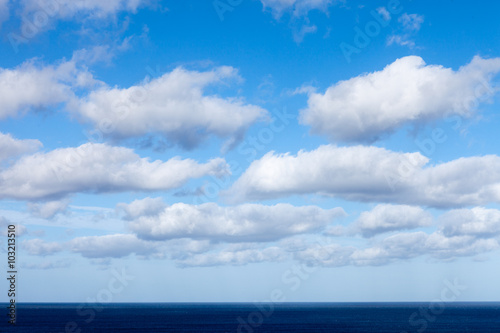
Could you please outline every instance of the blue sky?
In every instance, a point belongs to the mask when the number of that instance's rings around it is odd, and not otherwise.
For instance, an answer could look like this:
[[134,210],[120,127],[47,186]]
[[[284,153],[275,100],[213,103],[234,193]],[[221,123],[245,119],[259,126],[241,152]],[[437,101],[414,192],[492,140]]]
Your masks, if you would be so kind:
[[[282,291],[286,301],[432,301],[452,282],[465,286],[457,301],[493,301],[498,290],[500,226],[500,159],[498,145],[498,75],[500,68],[498,5],[474,6],[465,1],[407,1],[259,0],[181,1],[115,0],[111,1],[25,0],[16,2],[0,0],[1,39],[0,44],[0,203],[1,251],[5,252],[7,224],[18,225],[19,302],[48,302],[133,301],[137,302],[218,301],[267,301],[276,289]],[[130,278],[120,292],[103,293],[119,271]]]

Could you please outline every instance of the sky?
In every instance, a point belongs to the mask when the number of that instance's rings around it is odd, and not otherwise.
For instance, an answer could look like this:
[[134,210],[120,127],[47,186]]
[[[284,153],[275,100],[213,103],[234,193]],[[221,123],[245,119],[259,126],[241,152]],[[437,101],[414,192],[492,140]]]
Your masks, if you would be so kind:
[[276,0],[157,1],[153,0],[72,1],[66,0],[0,0],[0,249],[4,269],[7,262],[7,226],[16,225],[17,238],[18,302],[262,302],[271,300],[316,302],[430,301],[443,298],[443,291],[453,290],[456,301],[498,301],[500,269],[500,152],[498,147],[500,48],[499,4],[477,5],[461,0],[428,1]]

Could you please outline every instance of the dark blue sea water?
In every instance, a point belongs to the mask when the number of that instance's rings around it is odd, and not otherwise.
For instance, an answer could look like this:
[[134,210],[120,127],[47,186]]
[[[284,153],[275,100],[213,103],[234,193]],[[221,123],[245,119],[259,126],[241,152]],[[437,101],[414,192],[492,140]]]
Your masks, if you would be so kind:
[[17,311],[17,324],[14,329],[7,324],[7,304],[1,304],[5,314],[0,325],[1,332],[55,332],[199,332],[242,332],[246,333],[261,332],[382,332],[386,333],[417,332],[454,332],[495,333],[500,332],[500,303],[293,303],[260,305],[241,303],[132,303],[84,305],[72,304],[18,304]]

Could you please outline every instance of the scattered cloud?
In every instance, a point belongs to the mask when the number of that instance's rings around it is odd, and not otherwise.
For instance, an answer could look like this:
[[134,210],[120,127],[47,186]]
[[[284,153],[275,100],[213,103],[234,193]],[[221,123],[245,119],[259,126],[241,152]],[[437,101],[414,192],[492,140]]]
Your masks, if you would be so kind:
[[272,12],[275,18],[279,19],[285,12],[291,12],[295,16],[302,16],[307,15],[308,12],[312,10],[317,10],[326,11],[333,2],[332,0],[261,0],[264,7],[264,9],[269,8]]
[[[94,91],[73,105],[72,109],[85,119],[90,122],[106,136],[116,139],[124,139],[157,134],[165,137],[172,142],[187,148],[192,148],[198,145],[208,137],[213,135],[223,138],[228,138],[227,147],[233,146],[241,140],[247,128],[255,122],[266,117],[268,113],[260,107],[246,104],[238,98],[222,98],[215,95],[205,95],[203,90],[206,86],[224,82],[230,79],[241,79],[233,67],[219,67],[211,71],[205,72],[190,71],[182,68],[177,68],[162,76],[129,88],[105,87]],[[107,126],[112,126],[112,130],[107,130]]]
[[69,203],[69,199],[64,199],[62,200],[50,201],[42,203],[28,203],[28,209],[33,216],[45,219],[50,219],[59,213],[64,213],[68,207]]
[[437,65],[426,65],[422,58],[415,56],[408,56],[397,60],[380,71],[362,75],[338,83],[329,87],[324,94],[311,92],[308,101],[308,107],[300,112],[300,123],[311,126],[312,133],[324,135],[333,140],[349,142],[373,142],[383,136],[391,133],[407,124],[420,124],[452,115],[469,116],[473,111],[474,105],[493,95],[496,91],[490,84],[491,78],[500,71],[500,58],[484,59],[478,56],[474,57],[470,63],[462,67],[457,71]]
[[73,19],[83,20],[87,19],[94,20],[98,19],[100,20],[107,19],[121,12],[125,12],[136,13],[139,7],[145,5],[150,1],[144,0],[115,0],[103,1],[93,0],[81,1],[63,0],[51,1],[25,0],[22,2],[23,8],[23,15],[30,18],[34,16],[38,13],[43,13],[51,18],[68,20]]
[[43,110],[51,107],[55,107],[63,103],[67,102],[75,96],[72,88],[90,87],[98,83],[86,69],[78,68],[76,61],[62,61],[57,65],[41,66],[35,64],[36,60],[30,60],[13,69],[0,69],[0,98],[2,101],[2,107],[0,110],[0,120],[9,117],[19,116],[31,110]]
[[361,146],[339,147],[331,145],[324,145],[312,151],[299,151],[297,155],[268,153],[260,159],[254,161],[229,189],[221,193],[231,202],[239,202],[272,199],[301,194],[320,194],[337,197],[352,201],[379,202],[418,205],[444,208],[458,206],[480,205],[500,202],[500,157],[495,155],[462,158],[445,163],[427,166],[429,159],[419,153],[399,153],[373,146]]
[[68,246],[71,251],[78,253],[87,258],[107,258],[105,257],[116,258],[125,257],[134,253],[137,255],[148,255],[157,251],[154,244],[138,239],[135,235],[127,234],[116,234],[112,235],[79,237],[72,240],[68,243]]
[[31,240],[26,240],[22,242],[22,247],[27,253],[31,255],[42,256],[50,255],[54,254],[63,250],[63,246],[56,242],[46,242],[41,239],[29,239]]
[[401,26],[400,33],[389,36],[387,40],[387,45],[397,44],[402,46],[406,46],[411,49],[415,47],[415,43],[413,40],[416,34],[420,29],[424,21],[424,17],[422,15],[414,14],[410,14],[404,13],[397,19]]
[[365,237],[371,237],[378,234],[393,231],[398,231],[430,226],[432,222],[432,216],[421,208],[419,207],[404,205],[379,204],[376,207],[369,211],[362,213],[355,223],[355,230],[359,232]]
[[482,207],[475,207],[471,209],[459,209],[450,211],[441,216],[441,219],[444,226],[443,230],[443,234],[449,237],[456,236],[473,236],[483,238],[493,237],[500,235],[500,211],[496,209],[489,209]]
[[61,198],[74,193],[97,193],[131,191],[154,191],[167,190],[179,187],[192,178],[198,178],[209,175],[219,177],[228,173],[228,166],[222,158],[212,159],[203,165],[191,159],[182,159],[175,157],[164,162],[159,160],[151,161],[147,158],[140,158],[133,150],[122,147],[114,147],[104,144],[95,144],[87,143],[77,147],[73,148],[61,148],[48,152],[24,156],[11,166],[0,171],[0,181],[3,185],[0,189],[0,198],[10,198],[22,200],[47,200]]
[[[258,204],[247,204],[231,207],[221,207],[214,203],[208,203],[196,206],[182,203],[177,203],[158,211],[158,202],[151,199],[146,199],[142,202],[134,202],[128,207],[123,208],[129,212],[128,219],[133,216],[133,220],[129,222],[129,226],[140,238],[150,240],[163,240],[179,238],[208,239],[214,241],[237,242],[259,242],[275,240],[296,234],[307,233],[320,230],[338,218],[346,214],[341,208],[325,210],[314,206],[295,207],[289,204],[279,204],[272,206],[266,206]],[[157,214],[152,214],[153,210]],[[144,212],[142,216],[139,212]]]
[[39,140],[29,139],[23,140],[19,140],[14,138],[9,134],[4,134],[0,132],[0,161],[6,160],[13,157],[17,157],[24,154],[34,152],[40,149],[43,145]]
[[391,15],[389,11],[384,7],[380,7],[376,9],[377,13],[382,16],[383,19],[387,21],[391,20]]
[[419,31],[424,21],[424,17],[422,15],[414,14],[409,14],[405,13],[398,18],[398,22],[401,23],[404,29],[410,31]]
[[281,261],[289,257],[287,255],[280,247],[273,246],[275,247],[269,247],[262,249],[249,249],[233,251],[221,251],[214,253],[209,253],[197,254],[178,262],[179,267],[190,267],[194,266],[198,267],[228,265],[236,266],[245,265],[253,263],[266,262],[274,262]]

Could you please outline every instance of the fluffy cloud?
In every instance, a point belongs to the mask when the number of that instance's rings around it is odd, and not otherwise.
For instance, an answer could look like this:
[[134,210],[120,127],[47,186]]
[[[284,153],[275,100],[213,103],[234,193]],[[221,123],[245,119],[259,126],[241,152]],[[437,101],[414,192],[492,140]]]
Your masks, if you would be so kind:
[[299,151],[298,155],[268,153],[258,160],[254,161],[230,189],[222,193],[231,201],[236,202],[277,198],[297,194],[308,194],[312,193],[328,195],[356,201],[383,202],[440,207],[482,205],[491,202],[500,203],[500,157],[495,155],[462,158],[433,166],[426,166],[428,159],[419,153],[398,153],[372,146],[339,147],[327,144],[312,151]]
[[17,157],[18,156],[26,153],[30,153],[36,151],[42,147],[42,143],[38,140],[26,139],[28,140],[19,140],[15,139],[9,134],[4,134],[0,132],[0,161],[13,157]]
[[370,237],[380,233],[399,230],[405,230],[428,226],[432,223],[432,216],[419,207],[404,205],[397,205],[382,204],[378,205],[370,211],[362,213],[355,223],[355,229],[366,237]]
[[[292,235],[316,231],[322,229],[337,217],[344,216],[345,212],[340,208],[326,210],[313,206],[295,207],[289,204],[279,204],[272,206],[267,206],[256,204],[248,204],[232,207],[222,207],[212,203],[208,203],[196,206],[182,203],[176,203],[153,215],[147,213],[141,216],[134,214],[135,218],[128,225],[140,238],[152,240],[162,240],[178,238],[207,239],[214,241],[238,242],[247,241],[259,242],[275,240]],[[156,210],[157,203],[149,200],[148,204],[154,205]],[[151,209],[142,207],[143,211],[150,212]],[[135,201],[131,206],[138,206]]]
[[190,179],[202,177],[207,175],[220,176],[228,173],[228,167],[224,160],[220,158],[213,159],[204,164],[200,164],[193,160],[175,157],[165,162],[159,160],[151,161],[147,158],[141,158],[130,149],[121,147],[114,147],[103,144],[95,144],[87,143],[75,148],[61,148],[45,153],[38,153],[23,157],[14,164],[0,172],[0,198],[29,199],[41,199],[60,198],[72,193],[82,192],[93,193],[128,191],[151,191],[166,190],[179,187]]
[[158,78],[125,89],[106,87],[92,92],[86,97],[71,107],[86,120],[90,122],[106,136],[120,139],[157,134],[161,135],[173,142],[188,148],[192,148],[211,135],[230,139],[227,143],[228,147],[238,142],[242,137],[249,126],[261,118],[266,116],[267,112],[260,107],[244,104],[241,100],[233,98],[222,98],[215,95],[205,95],[203,89],[207,86],[222,82],[228,79],[239,79],[237,72],[233,67],[220,67],[211,71],[205,72],[189,71],[182,68],[178,68]]
[[293,15],[298,16],[305,15],[311,10],[317,9],[325,11],[332,3],[332,0],[260,0],[265,8],[270,8],[276,18],[279,18],[284,12],[289,11],[293,12]]
[[69,249],[74,252],[79,253],[83,256],[89,258],[103,258],[110,257],[115,258],[124,257],[134,253],[138,255],[148,255],[157,251],[154,244],[138,239],[135,235],[127,234],[115,234],[113,235],[80,237],[72,240],[68,243]]
[[465,235],[481,237],[485,238],[500,235],[500,211],[495,209],[488,209],[481,207],[475,207],[471,209],[462,209],[452,210],[444,214],[441,218],[443,225],[444,225],[443,232],[446,236],[458,236]]
[[329,87],[324,94],[318,93],[309,93],[308,108],[301,111],[300,120],[302,124],[310,125],[313,133],[325,135],[331,139],[349,142],[371,142],[408,124],[415,123],[422,123],[452,115],[467,116],[471,114],[476,103],[495,93],[490,84],[491,77],[500,71],[500,58],[486,59],[477,56],[468,64],[457,71],[437,65],[426,65],[422,58],[415,56],[409,56],[397,60],[380,71],[362,75],[338,83]]
[[29,239],[31,240],[26,240],[22,242],[22,247],[28,254],[42,256],[51,255],[55,253],[59,252],[63,250],[63,246],[56,242],[46,242],[40,239]]
[[56,66],[43,66],[35,65],[34,61],[27,61],[18,67],[11,69],[0,69],[0,98],[2,101],[2,106],[0,109],[0,120],[6,118],[22,114],[30,110],[38,110],[56,106],[62,103],[67,102],[75,96],[72,88],[87,87],[97,83],[89,72],[84,69],[78,68],[76,62],[72,61],[64,61]]

